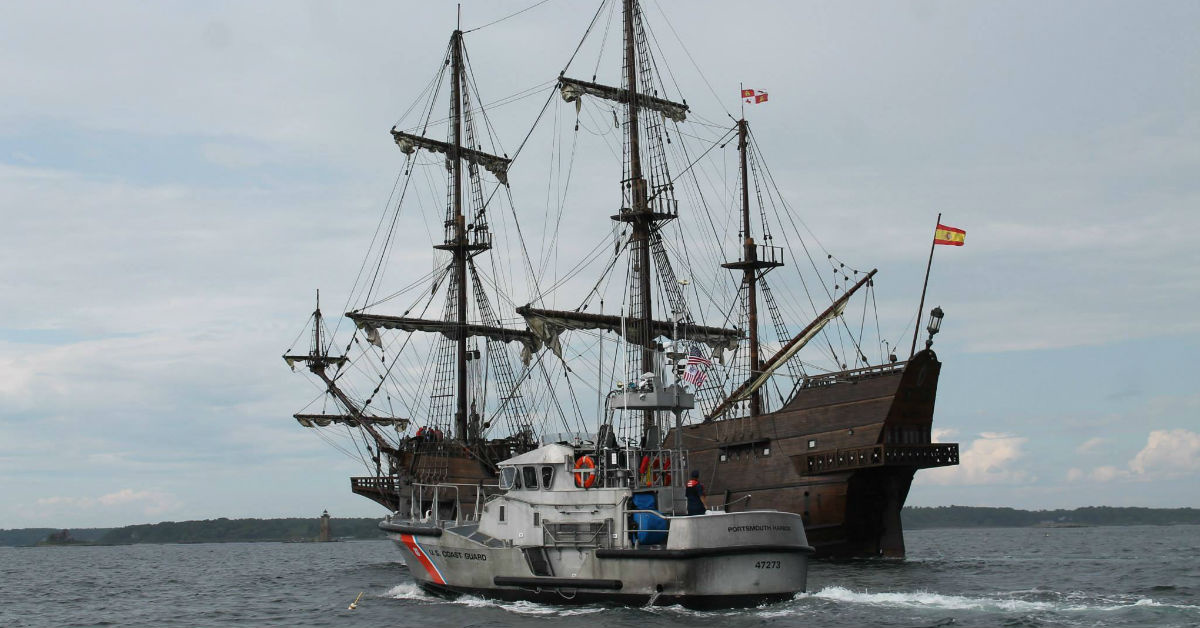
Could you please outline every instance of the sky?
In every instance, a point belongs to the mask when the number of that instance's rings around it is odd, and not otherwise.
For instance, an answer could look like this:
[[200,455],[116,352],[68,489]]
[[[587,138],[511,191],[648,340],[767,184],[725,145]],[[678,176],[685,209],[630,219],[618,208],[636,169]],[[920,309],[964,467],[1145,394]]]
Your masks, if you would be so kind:
[[[0,488],[0,528],[106,526],[227,516],[379,516],[381,508],[349,492],[347,478],[363,469],[290,419],[313,392],[278,359],[302,329],[318,287],[335,302],[345,298],[404,160],[387,133],[437,69],[456,16],[451,2],[276,3],[264,2],[43,2],[10,5],[0,26]],[[645,10],[663,43],[691,42],[667,51],[683,94],[712,120],[737,107],[737,84],[768,90],[771,101],[751,111],[756,134],[786,197],[821,241],[861,267],[879,268],[882,316],[899,329],[915,312],[934,218],[968,231],[966,247],[938,247],[927,302],[947,311],[935,347],[943,365],[934,424],[938,440],[961,443],[961,465],[918,473],[908,504],[1003,506],[1032,509],[1096,506],[1200,507],[1200,396],[1193,364],[1200,349],[1200,37],[1200,6],[1192,2],[812,2],[680,3],[646,0]],[[485,100],[494,100],[555,79],[590,20],[597,3],[554,0],[465,36]],[[514,203],[538,217],[545,193],[544,156],[514,166]],[[518,145],[540,103],[525,100],[492,113],[505,147]],[[462,2],[463,29],[487,25],[535,2]],[[593,228],[572,220],[567,235]]]

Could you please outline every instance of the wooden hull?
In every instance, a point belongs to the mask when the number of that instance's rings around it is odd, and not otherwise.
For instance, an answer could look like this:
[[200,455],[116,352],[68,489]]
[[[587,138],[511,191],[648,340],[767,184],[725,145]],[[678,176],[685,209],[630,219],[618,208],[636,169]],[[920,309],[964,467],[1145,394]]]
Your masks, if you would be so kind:
[[905,552],[900,513],[917,469],[958,464],[958,444],[935,444],[929,440],[940,365],[932,351],[925,350],[905,364],[838,373],[812,380],[779,410],[756,417],[724,420],[686,426],[683,430],[683,447],[689,451],[689,467],[700,470],[710,506],[732,509],[774,509],[801,514],[818,557],[848,558],[867,557],[903,557]]

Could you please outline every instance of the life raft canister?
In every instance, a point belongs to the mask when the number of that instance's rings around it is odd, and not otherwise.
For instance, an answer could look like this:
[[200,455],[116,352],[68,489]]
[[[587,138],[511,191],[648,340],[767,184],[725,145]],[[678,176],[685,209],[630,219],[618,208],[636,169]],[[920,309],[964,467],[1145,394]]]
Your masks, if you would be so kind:
[[588,455],[582,455],[576,461],[574,467],[574,481],[576,486],[580,488],[590,488],[596,483],[595,463],[592,457]]
[[651,486],[655,485],[655,481],[660,475],[663,481],[662,486],[669,486],[671,483],[671,475],[669,470],[671,465],[669,456],[656,456],[644,455],[639,465],[639,471],[645,486]]

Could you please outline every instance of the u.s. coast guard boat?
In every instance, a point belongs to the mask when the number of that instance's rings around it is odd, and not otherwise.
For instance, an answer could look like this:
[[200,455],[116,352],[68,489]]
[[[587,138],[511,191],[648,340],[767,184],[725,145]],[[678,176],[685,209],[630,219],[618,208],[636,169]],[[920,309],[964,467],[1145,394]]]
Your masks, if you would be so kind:
[[[608,397],[606,417],[592,443],[578,438],[568,443],[551,443],[501,462],[499,490],[482,500],[486,492],[454,484],[412,484],[408,513],[395,513],[379,525],[399,547],[417,584],[436,593],[466,593],[501,599],[552,602],[613,602],[631,604],[680,604],[693,607],[732,607],[784,600],[805,590],[809,547],[800,515],[775,511],[710,512],[688,517],[683,477],[687,471],[686,451],[654,442],[666,431],[652,424],[638,444],[621,443],[612,430],[613,410],[635,411],[640,419],[670,412],[678,426],[682,411],[693,407],[693,396],[677,382],[664,386],[662,377],[647,373],[641,381],[613,392]],[[458,499],[459,491],[476,496],[474,505]]]

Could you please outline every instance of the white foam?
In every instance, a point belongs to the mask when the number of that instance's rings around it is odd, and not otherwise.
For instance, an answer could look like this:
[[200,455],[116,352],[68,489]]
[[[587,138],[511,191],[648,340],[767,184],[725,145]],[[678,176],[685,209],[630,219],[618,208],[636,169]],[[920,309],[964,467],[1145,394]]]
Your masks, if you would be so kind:
[[412,582],[397,585],[387,591],[383,596],[396,599],[427,601],[435,601],[438,599],[426,593],[421,587]]
[[[1010,597],[974,597],[942,594],[925,591],[899,592],[880,592],[876,593],[855,591],[839,586],[830,586],[805,597],[844,603],[927,609],[1020,612],[1047,611],[1059,612],[1118,611],[1135,607],[1156,607],[1197,608],[1185,605],[1164,604],[1148,598],[1126,601],[1114,599],[1087,600],[1087,596],[1079,593],[1069,594],[1067,599],[1072,599],[1073,603],[1061,603],[1023,600]],[[1045,591],[1015,591],[1008,595],[1016,595]]]
[[1054,604],[1043,602],[1034,602],[1011,599],[979,598],[940,594],[926,591],[904,592],[883,592],[879,593],[857,592],[838,586],[830,586],[810,595],[810,597],[840,602],[886,606],[898,606],[914,608],[931,608],[951,610],[999,610],[1021,612],[1056,609]]
[[565,607],[526,601],[507,602],[467,595],[463,595],[455,599],[453,603],[475,608],[496,608],[517,614],[529,616],[546,616],[551,615],[564,616],[588,615],[604,611],[604,607],[594,606]]

